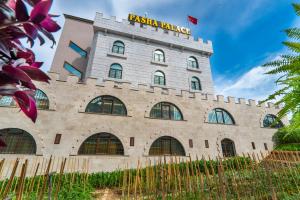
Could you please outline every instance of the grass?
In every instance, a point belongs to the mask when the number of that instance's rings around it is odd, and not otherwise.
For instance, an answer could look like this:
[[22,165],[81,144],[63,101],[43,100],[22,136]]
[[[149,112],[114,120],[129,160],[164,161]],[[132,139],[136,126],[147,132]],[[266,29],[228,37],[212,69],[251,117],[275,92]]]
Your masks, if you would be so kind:
[[276,146],[276,148],[274,149],[281,151],[300,151],[300,143],[295,143],[297,144],[283,144]]

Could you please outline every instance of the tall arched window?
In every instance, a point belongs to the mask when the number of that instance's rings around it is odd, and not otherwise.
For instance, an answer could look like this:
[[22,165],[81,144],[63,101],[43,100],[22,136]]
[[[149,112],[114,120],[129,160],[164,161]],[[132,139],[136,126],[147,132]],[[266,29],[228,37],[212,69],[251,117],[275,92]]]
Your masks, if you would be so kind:
[[112,52],[115,53],[120,54],[124,54],[125,48],[125,46],[123,42],[121,41],[116,41],[113,43]]
[[112,64],[109,71],[109,77],[112,78],[118,79],[122,79],[122,66],[119,64],[115,64],[117,63],[113,64]]
[[0,154],[36,154],[36,143],[34,139],[30,134],[23,130],[14,128],[10,128],[8,129],[4,129],[0,130],[0,139],[5,142],[6,146],[7,147],[0,147]]
[[223,155],[225,157],[231,157],[236,156],[235,144],[234,143],[232,140],[226,138],[222,140],[221,143]]
[[154,51],[154,61],[161,62],[165,62],[165,56],[163,51],[158,49]]
[[92,100],[87,106],[85,112],[92,113],[99,113],[115,115],[127,115],[127,111],[125,105],[120,100],[115,97],[111,96],[99,96]]
[[79,149],[78,154],[81,155],[124,155],[124,149],[122,144],[120,140],[115,136],[109,133],[99,133],[94,135],[93,135],[86,139],[82,144]]
[[[35,99],[36,103],[37,109],[44,110],[48,110],[49,108],[49,100],[47,96],[42,90],[38,89],[37,89],[34,94],[33,98]],[[3,96],[0,100],[0,106],[6,107],[15,106],[16,106],[16,102],[14,100],[11,96]]]
[[235,124],[234,120],[230,114],[226,111],[222,109],[218,108],[215,108],[217,109],[214,109],[209,113],[208,120],[209,123],[228,124]]
[[201,90],[202,89],[201,86],[200,80],[196,77],[192,77],[191,82],[191,89],[194,90]]
[[182,114],[178,108],[173,104],[166,102],[162,102],[157,104],[151,109],[150,116],[152,118],[162,119],[177,120],[183,120],[183,118]]
[[190,68],[194,68],[198,69],[199,68],[197,59],[194,57],[192,56],[188,58],[188,67]]
[[278,128],[279,128],[283,127],[283,123],[279,120],[278,120],[276,116],[271,114],[267,114],[264,119],[263,122],[263,127]]
[[160,71],[156,71],[154,74],[154,84],[159,85],[166,85],[166,82],[164,73]]
[[185,151],[181,143],[176,139],[172,137],[167,136],[163,136],[154,141],[150,148],[149,155],[159,156],[160,155],[170,155],[185,156]]

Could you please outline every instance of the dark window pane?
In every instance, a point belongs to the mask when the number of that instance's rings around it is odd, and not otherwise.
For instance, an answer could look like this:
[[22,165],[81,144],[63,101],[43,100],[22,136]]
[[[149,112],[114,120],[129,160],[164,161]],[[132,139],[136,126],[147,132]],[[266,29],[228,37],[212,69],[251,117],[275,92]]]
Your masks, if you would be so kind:
[[112,65],[111,66],[109,72],[109,77],[112,78],[118,79],[122,79],[122,66],[118,64],[114,64]]
[[[37,109],[44,110],[50,109],[49,108],[49,100],[46,94],[42,91],[38,89],[37,89],[34,94],[35,95],[29,95],[31,96],[35,99],[36,103]],[[5,107],[12,106],[16,106],[16,104],[14,100],[11,96],[3,96],[0,100],[0,106],[7,106]]]
[[6,107],[15,106],[16,106],[15,102],[13,98],[14,97],[8,96],[4,96],[0,98],[0,106]]
[[254,142],[251,142],[253,150],[255,150],[256,149],[255,144]]
[[269,114],[267,115],[266,115],[263,121],[263,127],[279,128],[283,127],[283,123],[279,120],[276,119],[278,118],[274,115]]
[[87,57],[87,52],[85,51],[77,45],[75,43],[71,42],[70,41],[69,47],[79,54],[83,57]]
[[77,76],[77,77],[81,79],[82,77],[82,73],[74,67],[68,63],[65,63],[64,66],[65,69],[70,73]]
[[196,59],[197,58],[191,57],[189,57],[188,62],[188,67],[191,68],[200,68],[198,67],[198,63]]
[[111,134],[107,133],[101,133],[93,135],[86,140],[84,141],[79,150],[78,154],[83,155],[124,155],[124,151],[123,146],[121,142],[118,138]]
[[60,144],[60,142],[62,134],[56,134],[54,144]]
[[154,61],[163,62],[165,62],[165,59],[163,51],[159,50],[155,50],[154,55]]
[[13,129],[6,129],[0,130],[0,139],[4,141],[7,146],[5,147],[0,147],[0,154],[35,154],[36,152],[36,144],[34,138],[28,133],[27,132],[20,129],[16,129],[12,128]]
[[151,110],[150,115],[151,119],[152,118],[171,119],[169,120],[183,120],[182,114],[181,113],[178,108],[174,105],[170,103],[166,102],[156,104]]
[[117,42],[114,42],[112,50],[113,53],[122,54],[124,54],[125,47],[124,43],[120,41],[115,41]]
[[224,158],[225,157],[232,157],[236,155],[234,142],[231,140],[227,139],[223,139],[221,142],[222,150]]
[[130,146],[134,146],[134,137],[130,137]]
[[168,105],[162,105],[162,118],[165,119],[170,119],[170,106]]
[[90,102],[86,108],[85,112],[98,113],[108,114],[123,115],[127,115],[127,111],[125,105],[118,99],[114,97],[110,96],[101,96],[94,99]]
[[264,143],[264,147],[267,152],[268,148],[267,143]]
[[208,140],[205,140],[205,148],[209,148],[209,144]]
[[179,141],[174,138],[166,136],[165,136],[158,139],[152,144],[150,148],[149,155],[172,155],[185,156],[185,152],[183,147],[180,143]]
[[207,122],[212,123],[227,124],[232,125],[230,124],[234,124],[233,118],[231,117],[229,113],[228,114],[225,110],[219,109],[218,108],[213,110],[209,113],[208,120],[209,121]]

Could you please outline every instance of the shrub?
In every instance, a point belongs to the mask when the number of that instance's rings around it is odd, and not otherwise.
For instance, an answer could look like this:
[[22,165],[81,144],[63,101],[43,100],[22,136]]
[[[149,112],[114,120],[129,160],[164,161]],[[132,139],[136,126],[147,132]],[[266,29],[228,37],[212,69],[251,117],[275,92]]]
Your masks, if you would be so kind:
[[284,128],[282,129],[280,129],[274,134],[273,139],[276,145],[287,144],[296,143],[300,143],[300,129],[298,129],[294,131],[291,132]]

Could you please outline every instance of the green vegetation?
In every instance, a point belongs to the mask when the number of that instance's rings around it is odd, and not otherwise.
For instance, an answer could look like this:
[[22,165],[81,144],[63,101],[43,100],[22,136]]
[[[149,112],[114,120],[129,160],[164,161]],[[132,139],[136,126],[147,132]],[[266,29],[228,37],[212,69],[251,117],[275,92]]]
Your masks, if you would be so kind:
[[[0,194],[2,198],[7,188],[8,193],[8,197],[18,200],[23,199],[33,200],[38,199],[47,199],[49,192],[53,199],[88,200],[93,199],[92,193],[96,190],[108,190],[113,191],[116,198],[123,199],[188,199],[249,199],[249,197],[256,199],[270,199],[275,196],[279,199],[298,199],[300,192],[300,165],[292,164],[300,161],[300,157],[296,157],[294,152],[276,152],[266,158],[262,155],[246,155],[249,157],[237,157],[225,159],[209,160],[202,159],[190,162],[190,159],[183,159],[166,157],[156,160],[156,166],[148,164],[142,166],[138,165],[136,169],[131,169],[119,170],[112,172],[101,172],[88,175],[84,172],[78,172],[74,167],[70,173],[56,173],[51,175],[51,182],[48,176],[22,177],[16,177],[0,182]],[[285,160],[293,159],[293,162],[287,164]],[[0,161],[0,169],[3,162],[5,161]]]
[[[299,96],[300,92],[300,41],[300,28],[290,28],[285,30],[286,35],[290,38],[290,40],[282,43],[291,51],[291,55],[282,55],[278,60],[270,62],[264,65],[270,69],[267,73],[268,74],[281,76],[276,82],[280,89],[268,97],[265,101],[274,100],[276,101],[275,105],[283,105],[283,108],[279,111],[278,116],[279,119],[286,116],[290,113],[292,114],[291,124],[288,126],[286,128],[290,134],[292,134],[300,130],[300,100]],[[295,12],[299,17],[300,14],[300,4],[293,4]]]
[[281,129],[280,129],[275,133],[273,138],[275,142],[276,146],[275,150],[290,151],[300,151],[300,129],[292,130],[287,129],[289,128],[283,128]]

